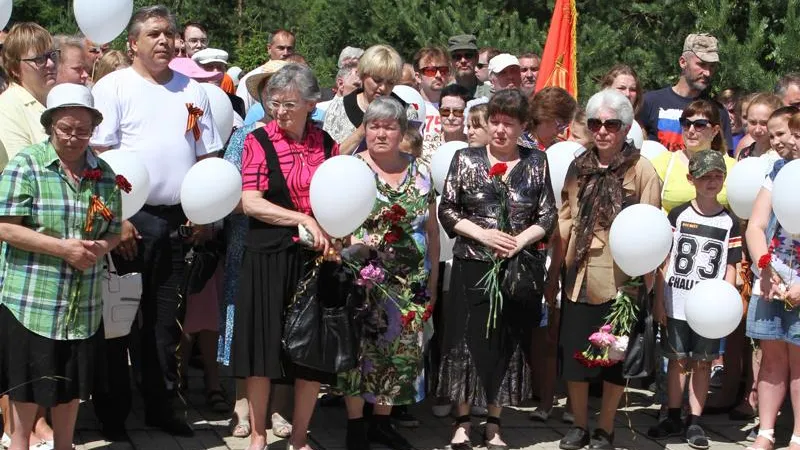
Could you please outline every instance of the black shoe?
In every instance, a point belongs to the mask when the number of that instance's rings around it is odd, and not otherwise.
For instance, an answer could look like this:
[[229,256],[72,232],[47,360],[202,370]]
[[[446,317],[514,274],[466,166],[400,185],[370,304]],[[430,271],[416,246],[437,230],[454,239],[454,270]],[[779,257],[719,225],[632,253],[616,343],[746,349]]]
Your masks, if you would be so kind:
[[590,442],[589,449],[596,450],[615,450],[615,447],[613,445],[614,433],[609,434],[605,430],[597,428],[599,429],[595,429],[591,437]]
[[579,450],[590,444],[590,437],[588,431],[580,427],[574,426],[567,433],[560,441],[559,448],[563,450]]
[[124,427],[125,426],[107,426],[103,425],[100,432],[104,439],[111,442],[130,442],[130,438]]
[[167,433],[175,436],[190,437],[194,436],[194,431],[190,424],[184,420],[174,416],[162,416],[158,417],[145,417],[145,424],[150,427],[158,428]]
[[384,445],[394,450],[412,450],[413,446],[398,432],[391,423],[388,416],[373,416],[373,420],[369,428],[367,435],[370,441]]
[[419,420],[413,415],[408,412],[408,408],[405,406],[393,406],[391,413],[391,419],[397,426],[407,428],[411,428],[418,427],[420,424]]
[[350,419],[347,424],[346,441],[346,450],[370,450],[370,445],[369,440],[367,437],[367,425],[364,418],[357,419]]
[[709,440],[701,426],[695,423],[696,424],[689,425],[687,429],[685,434],[686,440],[690,447],[703,450],[709,448]]
[[683,424],[678,420],[667,418],[660,422],[655,426],[650,428],[647,433],[648,437],[655,439],[665,439],[670,437],[679,436],[683,433]]

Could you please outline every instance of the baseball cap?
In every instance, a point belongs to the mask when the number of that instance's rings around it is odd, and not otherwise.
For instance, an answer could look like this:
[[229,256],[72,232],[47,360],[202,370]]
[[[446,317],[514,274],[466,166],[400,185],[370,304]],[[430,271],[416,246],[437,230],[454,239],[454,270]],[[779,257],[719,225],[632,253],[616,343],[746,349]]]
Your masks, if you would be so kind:
[[719,62],[718,43],[717,39],[712,35],[704,33],[700,33],[698,34],[691,34],[687,36],[684,43],[683,52],[693,52],[701,61],[713,63]]
[[727,174],[727,169],[724,158],[723,153],[719,151],[708,149],[695,153],[690,159],[688,165],[688,170],[692,177],[699,178],[713,171],[720,171],[724,174]]
[[452,36],[448,39],[448,52],[452,53],[459,50],[466,50],[473,51],[477,52],[478,50],[477,43],[476,45],[477,40],[475,36],[471,34],[465,34]]
[[229,55],[226,51],[219,49],[210,48],[206,48],[195,53],[192,57],[194,61],[201,65],[215,62],[227,64]]
[[491,59],[488,66],[489,73],[493,73],[496,74],[501,72],[505,69],[510,66],[520,66],[520,63],[517,57],[513,55],[507,53],[503,53],[496,56]]

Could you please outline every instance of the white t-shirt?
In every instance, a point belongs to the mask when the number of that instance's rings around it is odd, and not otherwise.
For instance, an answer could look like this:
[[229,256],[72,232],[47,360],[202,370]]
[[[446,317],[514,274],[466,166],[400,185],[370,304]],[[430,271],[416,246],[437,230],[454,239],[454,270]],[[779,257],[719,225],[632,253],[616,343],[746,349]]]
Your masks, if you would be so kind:
[[[112,73],[102,78],[93,88],[95,107],[104,115],[91,140],[92,145],[137,152],[148,169],[151,183],[151,191],[147,201],[147,205],[175,205],[180,203],[181,184],[185,175],[199,157],[219,151],[224,147],[215,127],[208,98],[200,84],[177,72],[173,72],[173,78],[163,85],[153,83],[143,78],[130,67]],[[200,140],[195,140],[192,132],[187,130],[189,102],[204,111],[198,122],[201,133]]]
[[244,102],[245,110],[245,114],[257,101],[250,94],[247,88],[246,83],[247,79],[251,76],[262,72],[262,66],[260,66],[255,69],[249,72],[241,78],[237,87],[236,91],[236,95],[241,98]]
[[422,160],[427,164],[429,164],[434,153],[443,143],[442,134],[442,126],[440,113],[436,107],[431,103],[426,101],[426,120],[423,137],[423,145]]

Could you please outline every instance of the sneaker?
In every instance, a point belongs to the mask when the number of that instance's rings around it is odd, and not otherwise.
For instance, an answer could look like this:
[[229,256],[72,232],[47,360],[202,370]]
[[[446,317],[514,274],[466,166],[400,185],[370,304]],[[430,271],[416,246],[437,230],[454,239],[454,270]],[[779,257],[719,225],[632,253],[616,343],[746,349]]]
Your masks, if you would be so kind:
[[470,412],[471,416],[484,417],[488,415],[488,409],[484,407],[476,406],[471,406]]
[[559,441],[559,448],[563,450],[579,450],[590,444],[590,438],[589,433],[585,429],[578,427],[572,427],[563,438]]
[[408,408],[405,406],[393,406],[391,413],[391,419],[396,425],[401,427],[408,428],[418,427],[420,424],[419,420],[413,415],[408,412]]
[[563,423],[572,424],[574,424],[574,415],[570,412],[566,410],[562,413],[562,417],[561,419]]
[[691,424],[686,430],[686,435],[685,433],[686,440],[690,447],[703,450],[709,448],[709,440],[701,426],[697,424]]
[[590,439],[589,449],[596,450],[615,450],[615,447],[613,445],[614,433],[609,434],[605,430],[599,429],[595,429]]
[[711,372],[709,386],[713,388],[721,388],[723,382],[722,378],[724,369],[724,366],[720,365],[716,365],[711,368]]
[[665,439],[670,437],[679,436],[683,433],[683,424],[678,420],[668,418],[661,421],[655,426],[650,428],[647,433],[648,437],[655,439]]

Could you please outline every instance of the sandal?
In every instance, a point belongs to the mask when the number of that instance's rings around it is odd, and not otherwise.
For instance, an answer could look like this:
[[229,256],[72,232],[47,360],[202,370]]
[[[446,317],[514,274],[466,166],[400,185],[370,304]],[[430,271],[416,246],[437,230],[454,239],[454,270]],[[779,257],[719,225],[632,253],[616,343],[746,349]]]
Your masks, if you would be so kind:
[[244,438],[248,437],[251,433],[251,426],[249,421],[239,421],[235,414],[234,415],[230,422],[230,432],[233,437],[240,438]]
[[[465,441],[457,443],[450,442],[449,446],[450,450],[472,450],[472,446],[471,442],[469,438],[469,433],[467,433],[467,438]],[[455,438],[455,433],[461,424],[471,423],[471,415],[458,416],[453,426],[454,430],[454,436]]]
[[[764,430],[766,429],[760,429],[757,435],[756,439],[760,437],[766,439],[771,443],[770,447],[773,447],[775,442],[774,433],[774,429]],[[752,445],[746,448],[746,450],[772,450],[759,446]],[[793,438],[794,440],[794,435]]]
[[496,425],[498,428],[497,435],[499,435],[499,430],[501,426],[500,418],[491,416],[487,416],[486,423],[487,427],[484,431],[484,442],[487,450],[508,450],[509,446],[506,444],[492,444],[488,438],[487,433],[488,425],[491,424]]
[[215,412],[226,412],[229,410],[229,406],[221,390],[211,390],[206,393],[206,402],[209,407]]
[[789,444],[791,446],[792,444],[799,445],[800,445],[800,436],[793,434],[791,437]]
[[278,413],[272,413],[271,419],[272,427],[271,427],[273,435],[276,437],[285,439],[290,437],[292,432],[292,425]]

